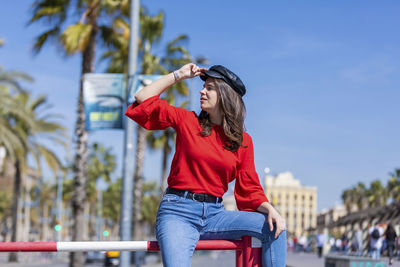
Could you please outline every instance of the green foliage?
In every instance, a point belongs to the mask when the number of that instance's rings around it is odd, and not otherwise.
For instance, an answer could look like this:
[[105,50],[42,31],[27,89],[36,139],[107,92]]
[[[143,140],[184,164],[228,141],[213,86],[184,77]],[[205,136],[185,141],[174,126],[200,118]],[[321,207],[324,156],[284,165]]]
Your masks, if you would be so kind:
[[109,185],[108,189],[103,193],[103,204],[102,213],[104,217],[112,220],[116,223],[120,222],[119,221],[121,209],[121,205],[122,185],[122,179],[118,178],[116,182]]
[[33,124],[26,123],[26,120],[18,120],[18,118],[14,117],[16,133],[17,131],[21,137],[23,135],[26,141],[25,160],[29,154],[32,155],[36,162],[36,166],[40,174],[41,172],[41,160],[43,159],[54,173],[63,169],[62,163],[56,154],[49,148],[42,143],[46,140],[50,141],[54,144],[58,144],[67,150],[67,136],[65,132],[67,130],[60,124],[52,119],[56,116],[48,113],[49,105],[47,105],[47,96],[40,96],[37,98],[32,98],[30,93],[22,93],[15,96],[20,105],[26,112],[25,117],[29,117],[33,120]]
[[391,177],[388,183],[388,192],[390,197],[395,201],[400,201],[400,169],[396,169],[394,172],[394,173],[389,174],[391,175]]
[[142,220],[147,223],[150,227],[150,229],[154,229],[155,227],[156,217],[158,209],[159,204],[162,196],[162,192],[160,190],[160,186],[156,183],[158,182],[148,182],[143,185],[143,190],[144,194],[142,202],[142,206],[141,210],[142,216]]
[[4,216],[8,213],[10,213],[11,205],[11,196],[9,192],[4,191],[0,191],[0,221],[2,220]]
[[350,206],[355,205],[357,206],[358,210],[364,209],[368,207],[377,207],[386,205],[389,198],[393,201],[400,201],[400,169],[396,169],[393,173],[390,173],[391,177],[388,182],[387,185],[383,185],[380,179],[376,179],[370,183],[369,187],[366,187],[361,181],[354,186],[343,191],[341,197],[345,206],[349,209]]
[[78,23],[78,24],[73,25],[69,26],[63,33],[62,32],[61,39],[64,44],[64,47],[67,53],[68,54],[72,54],[75,52],[80,51],[78,52],[83,52],[87,46],[89,42],[92,29],[92,25]]
[[372,206],[382,206],[386,205],[386,202],[388,198],[388,192],[386,187],[384,187],[379,179],[375,179],[377,180],[372,181],[369,188],[366,192],[369,201],[369,205]]
[[[158,208],[162,195],[159,186],[156,182],[148,182],[143,184],[143,189],[144,195],[143,197],[141,210],[143,223],[144,222],[148,224],[152,230],[155,225],[156,216]],[[116,182],[112,183],[108,188],[103,194],[103,208],[102,213],[105,218],[110,219],[116,223],[118,223],[121,210],[122,181],[120,177]]]
[[[116,16],[122,12],[121,7],[125,9],[128,4],[127,0],[80,0],[76,1],[64,0],[35,0],[32,6],[32,16],[28,23],[29,24],[36,22],[45,22],[48,27],[44,32],[37,37],[34,43],[33,50],[36,53],[40,52],[45,44],[51,42],[62,49],[61,51],[69,55],[83,51],[87,48],[92,36],[102,42],[102,35],[97,35],[97,29],[106,27],[110,17]],[[65,25],[67,21],[72,21],[71,25]],[[97,22],[105,23],[104,25]]]
[[112,148],[105,148],[102,144],[94,143],[90,148],[90,152],[88,166],[88,174],[89,178],[87,187],[88,197],[90,202],[94,203],[96,200],[96,183],[99,178],[102,178],[106,182],[111,182],[111,175],[114,171],[116,166],[116,162],[115,155],[111,153]]

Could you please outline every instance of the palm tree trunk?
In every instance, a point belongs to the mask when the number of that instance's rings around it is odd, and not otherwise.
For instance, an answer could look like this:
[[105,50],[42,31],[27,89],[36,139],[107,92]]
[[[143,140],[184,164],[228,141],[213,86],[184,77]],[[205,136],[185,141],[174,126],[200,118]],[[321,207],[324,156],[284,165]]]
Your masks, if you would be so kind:
[[[20,162],[18,159],[15,162],[15,168],[14,191],[12,211],[12,229],[11,242],[17,242],[18,237],[17,239],[18,231],[20,230],[18,226],[18,216],[21,204],[20,201],[22,178],[22,176]],[[16,262],[18,261],[18,257],[16,252],[11,252],[9,255],[8,261],[11,262]]]
[[47,201],[45,201],[43,205],[42,213],[41,230],[42,228],[41,232],[42,238],[41,236],[41,241],[45,242],[48,241],[49,226],[48,217],[49,216],[48,209],[49,209]]
[[134,174],[133,199],[133,213],[132,224],[133,230],[132,232],[133,240],[138,240],[140,232],[141,209],[141,205],[143,192],[142,193],[143,177],[143,171],[144,157],[146,145],[146,135],[147,133],[145,129],[138,125],[137,128],[137,138],[136,153],[136,157],[135,162],[136,162]]
[[[74,168],[75,175],[74,180],[75,191],[72,200],[73,217],[72,238],[73,241],[80,241],[84,240],[84,234],[82,225],[85,225],[84,216],[84,208],[87,201],[87,188],[88,178],[87,174],[88,154],[88,149],[87,145],[88,137],[88,133],[85,128],[85,123],[86,119],[84,111],[83,92],[83,75],[94,71],[94,64],[97,30],[98,32],[97,26],[96,17],[89,17],[88,20],[93,27],[88,45],[82,54],[82,66],[78,105],[78,116],[76,126],[76,130],[77,140],[75,161]],[[80,267],[84,265],[84,256],[83,252],[72,252],[70,255],[70,267]]]
[[28,242],[29,241],[30,225],[30,219],[31,203],[30,192],[31,186],[31,182],[30,177],[26,176],[25,179],[25,189],[24,204],[25,202],[24,209],[24,236],[22,241]]

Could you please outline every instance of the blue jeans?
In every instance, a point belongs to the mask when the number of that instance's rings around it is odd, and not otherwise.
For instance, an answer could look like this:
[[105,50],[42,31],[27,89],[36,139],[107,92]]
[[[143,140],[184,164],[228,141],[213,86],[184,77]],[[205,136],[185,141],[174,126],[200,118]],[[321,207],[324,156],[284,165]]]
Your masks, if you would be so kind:
[[167,267],[186,267],[191,266],[191,259],[198,240],[217,240],[222,239],[233,240],[238,239],[245,235],[249,235],[258,238],[262,243],[262,266],[267,267],[284,267],[286,264],[286,231],[282,232],[277,239],[274,238],[275,230],[271,232],[266,219],[266,215],[257,212],[235,211],[225,211],[223,203],[213,203],[199,202],[172,194],[165,194],[162,199],[157,215],[156,226],[156,236],[161,250],[163,265]]
[[370,257],[374,259],[380,259],[380,248],[371,248],[370,251]]

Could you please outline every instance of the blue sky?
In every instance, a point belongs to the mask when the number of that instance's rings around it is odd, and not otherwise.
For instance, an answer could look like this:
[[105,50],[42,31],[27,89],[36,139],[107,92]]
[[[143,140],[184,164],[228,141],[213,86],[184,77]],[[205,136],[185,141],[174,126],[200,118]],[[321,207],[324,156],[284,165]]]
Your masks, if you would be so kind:
[[[273,174],[289,170],[305,185],[318,186],[318,209],[329,207],[339,201],[342,190],[362,181],[367,183],[379,177],[385,184],[389,177],[388,173],[400,167],[400,104],[400,46],[399,23],[400,3],[396,1],[328,1],[180,1],[142,0],[152,15],[163,9],[165,13],[165,27],[163,40],[154,49],[154,53],[163,53],[166,42],[181,34],[186,34],[191,38],[188,47],[193,56],[206,56],[212,64],[226,65],[243,79],[248,91],[244,98],[247,108],[246,126],[255,144],[256,168],[263,182],[263,168],[270,167]],[[71,134],[74,128],[80,69],[80,57],[63,58],[51,45],[37,56],[32,56],[31,49],[34,37],[45,29],[42,24],[26,27],[31,1],[7,1],[0,11],[0,37],[5,39],[6,43],[0,50],[0,64],[5,68],[23,71],[34,77],[35,83],[27,86],[37,95],[45,93],[54,106],[52,110],[63,115],[65,124]],[[110,130],[90,133],[90,142],[98,141],[113,148],[120,163],[123,137],[122,131]],[[159,179],[160,152],[147,152],[144,175],[149,179]],[[198,92],[202,83],[197,79],[192,85],[195,110],[199,111]],[[96,72],[104,72],[104,65],[96,63]],[[117,176],[121,173],[119,165]]]

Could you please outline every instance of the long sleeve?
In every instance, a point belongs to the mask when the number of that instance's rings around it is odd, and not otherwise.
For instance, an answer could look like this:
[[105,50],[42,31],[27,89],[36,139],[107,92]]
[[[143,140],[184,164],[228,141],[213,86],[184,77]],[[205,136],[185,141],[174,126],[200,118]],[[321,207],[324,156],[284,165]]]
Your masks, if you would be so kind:
[[239,210],[252,211],[256,211],[259,206],[264,202],[269,202],[260,183],[258,175],[255,169],[254,160],[254,149],[251,137],[245,133],[243,137],[243,145],[248,147],[241,147],[239,153],[239,159],[240,161],[237,170],[237,176],[235,186],[235,197],[237,206]]
[[172,106],[165,100],[159,99],[159,96],[153,96],[140,103],[135,102],[126,110],[125,115],[136,122],[143,127],[149,130],[163,130],[169,127],[172,127],[176,129],[176,127],[184,118],[189,111],[184,109]]

